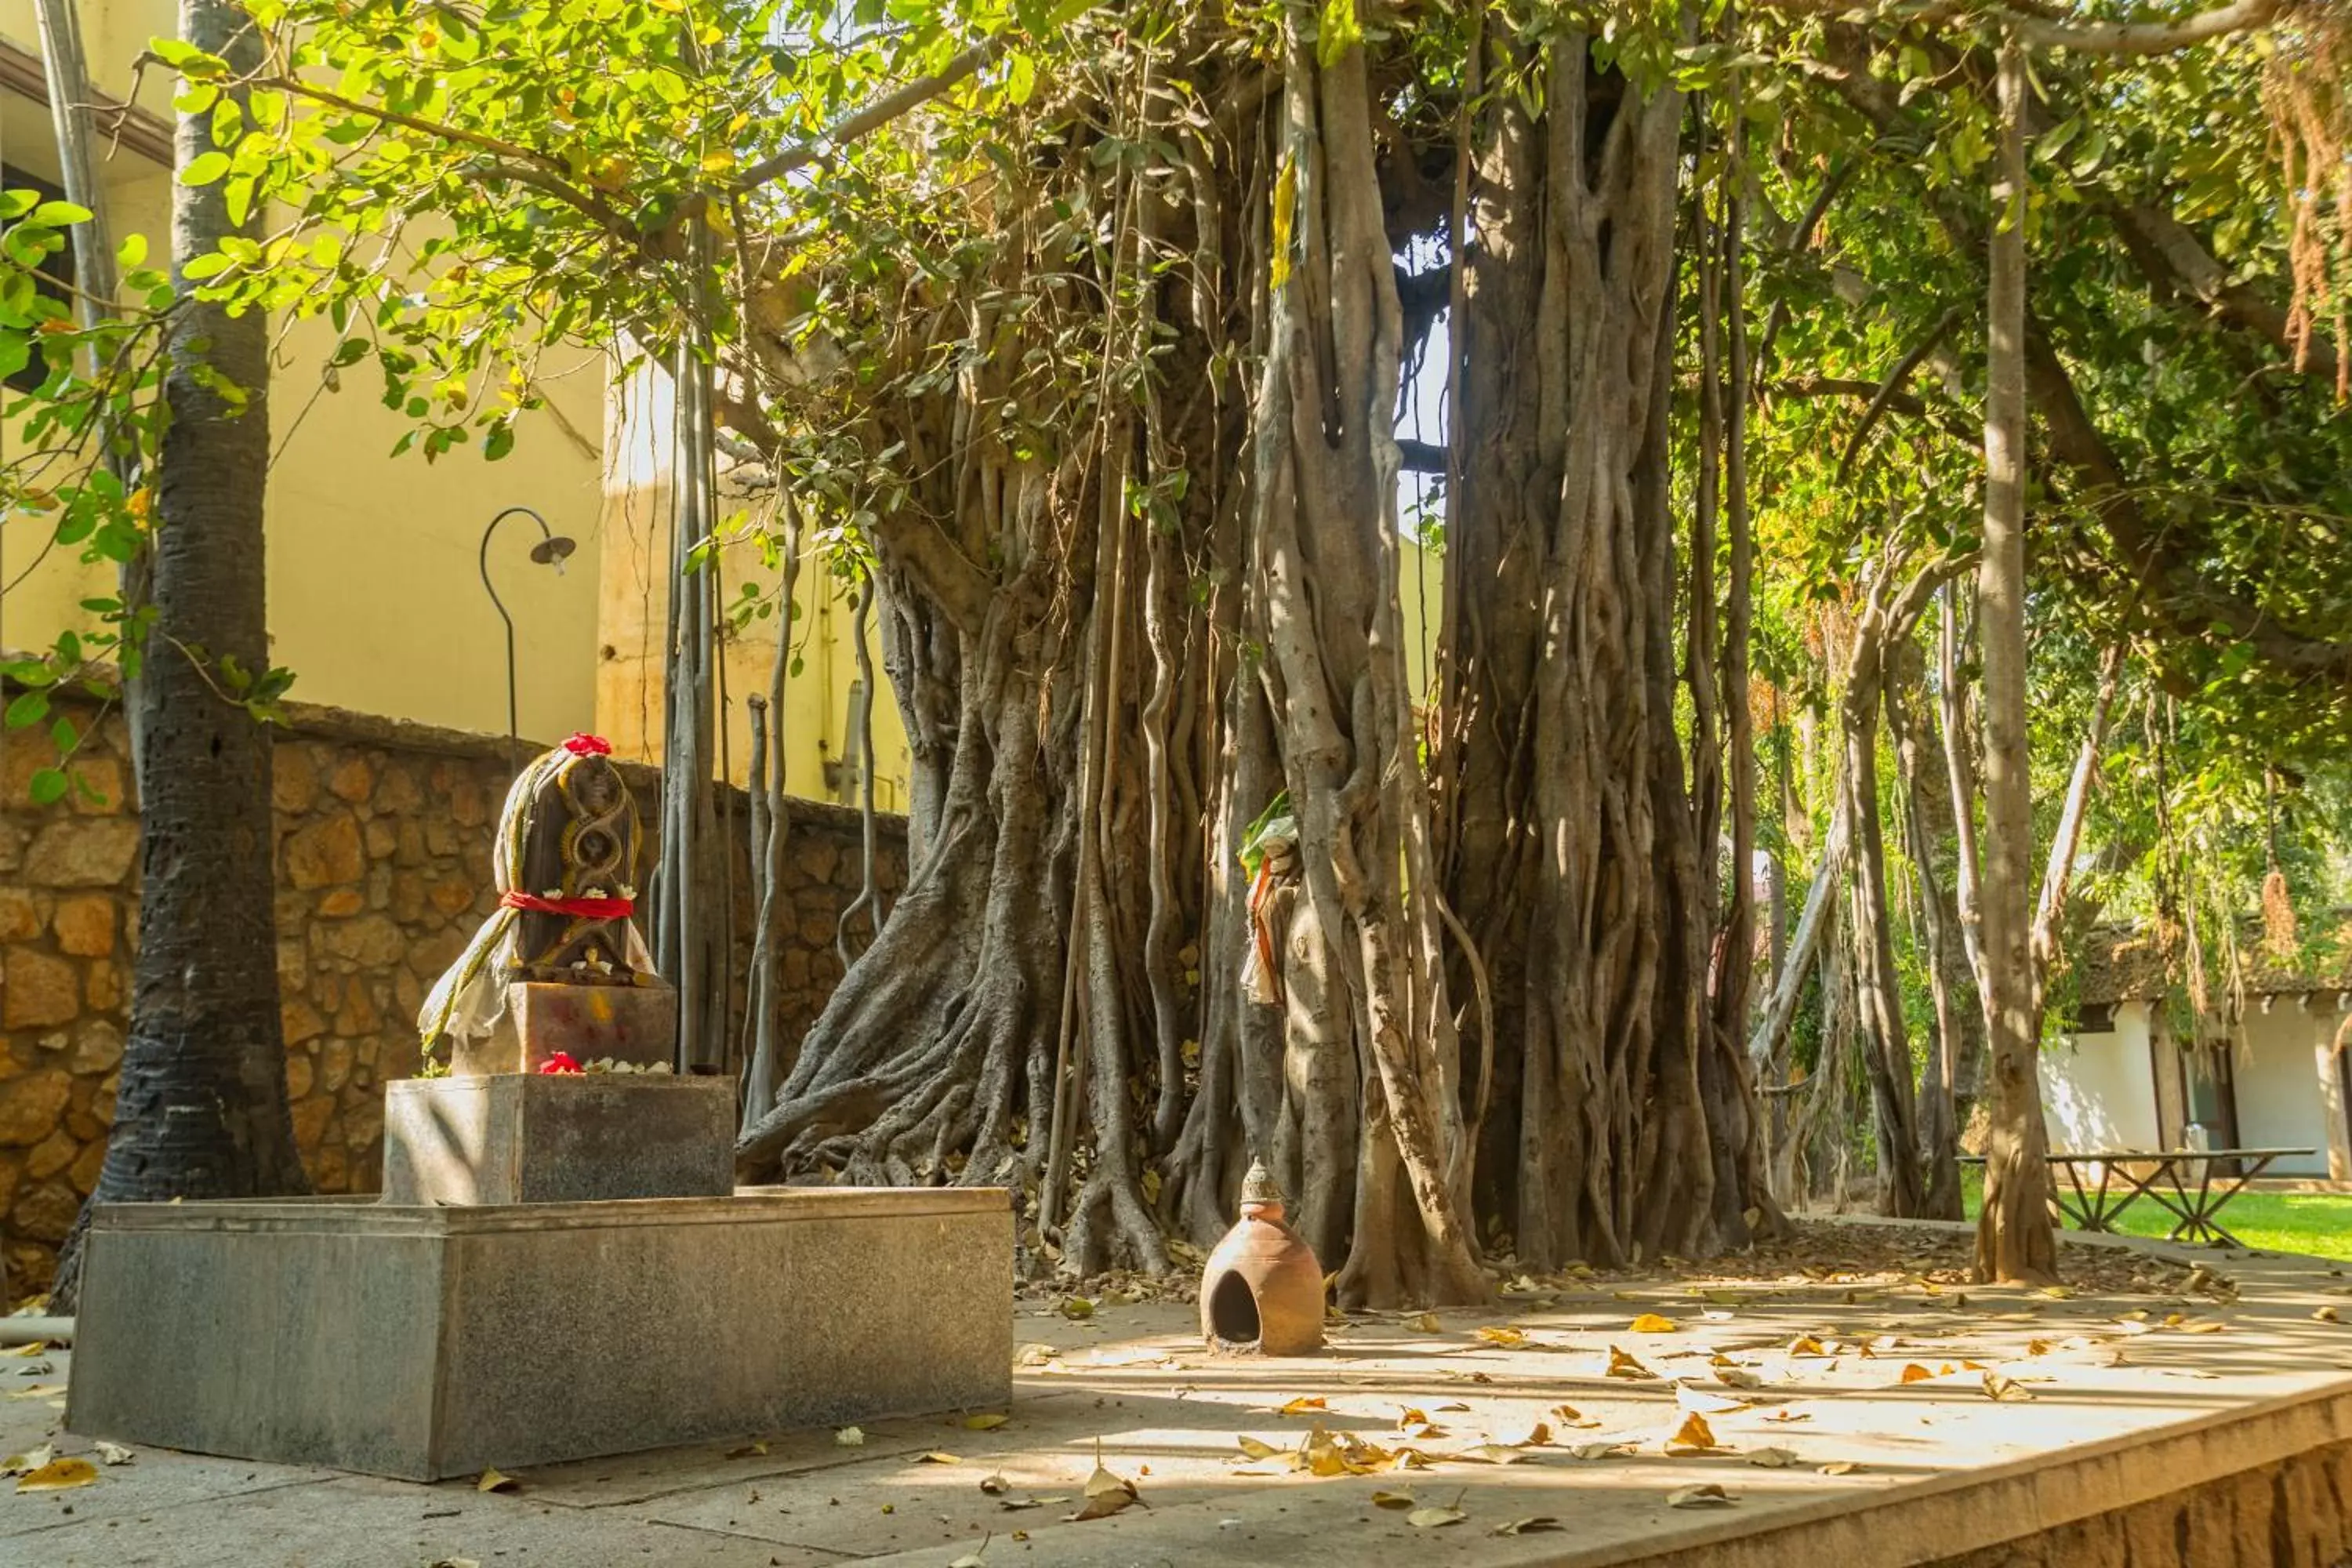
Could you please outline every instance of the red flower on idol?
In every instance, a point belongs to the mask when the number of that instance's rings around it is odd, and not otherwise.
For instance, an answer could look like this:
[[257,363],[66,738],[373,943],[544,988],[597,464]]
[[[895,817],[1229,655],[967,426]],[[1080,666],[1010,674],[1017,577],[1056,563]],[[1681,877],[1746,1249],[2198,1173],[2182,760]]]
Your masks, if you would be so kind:
[[612,751],[610,743],[601,737],[584,732],[576,732],[562,742],[562,748],[572,754],[580,756],[593,755],[610,755]]
[[579,1074],[583,1070],[578,1061],[567,1052],[558,1050],[551,1053],[537,1070],[542,1075],[563,1074]]

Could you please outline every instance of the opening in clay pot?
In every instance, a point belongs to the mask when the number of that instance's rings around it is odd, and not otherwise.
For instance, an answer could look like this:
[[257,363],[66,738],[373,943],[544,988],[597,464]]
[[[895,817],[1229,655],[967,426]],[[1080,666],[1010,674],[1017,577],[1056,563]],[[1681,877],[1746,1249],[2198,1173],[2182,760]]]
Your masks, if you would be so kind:
[[1209,1303],[1212,1331],[1216,1339],[1236,1346],[1254,1346],[1261,1335],[1260,1320],[1256,1300],[1249,1286],[1237,1272],[1226,1272],[1213,1286]]

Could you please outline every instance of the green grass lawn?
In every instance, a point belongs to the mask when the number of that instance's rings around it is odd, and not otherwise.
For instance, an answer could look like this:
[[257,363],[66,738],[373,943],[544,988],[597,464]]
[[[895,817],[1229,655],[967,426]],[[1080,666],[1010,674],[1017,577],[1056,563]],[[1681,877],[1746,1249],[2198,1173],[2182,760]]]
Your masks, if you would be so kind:
[[[2252,1248],[2352,1261],[2352,1195],[2248,1192],[2234,1198],[2220,1216],[2221,1225]],[[2141,1196],[2116,1223],[2116,1229],[2133,1235],[2162,1238],[2175,1223],[2173,1215],[2147,1196]],[[1967,1213],[1971,1221],[1978,1215],[1981,1172],[1969,1167],[1963,1172]]]

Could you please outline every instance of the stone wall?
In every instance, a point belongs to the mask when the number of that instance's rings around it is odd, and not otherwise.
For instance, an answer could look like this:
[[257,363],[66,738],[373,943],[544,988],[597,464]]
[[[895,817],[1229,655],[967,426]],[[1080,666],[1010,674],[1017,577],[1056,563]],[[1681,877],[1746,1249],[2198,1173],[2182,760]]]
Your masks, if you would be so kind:
[[[415,1072],[420,1054],[413,1020],[425,992],[493,906],[490,834],[510,775],[505,741],[319,709],[297,709],[276,750],[274,788],[281,1008],[297,1141],[320,1192],[373,1192],[380,1181],[383,1082]],[[93,790],[44,809],[29,803],[30,774],[54,758],[41,730],[0,736],[0,1229],[9,1290],[19,1296],[46,1285],[56,1250],[99,1174],[122,1052],[137,921],[138,836],[124,723],[116,714],[99,721],[76,765]],[[840,978],[833,924],[859,885],[857,814],[829,803],[794,802],[786,874],[793,913],[782,958],[784,1037],[797,1040]],[[894,894],[904,878],[904,820],[883,817],[877,881]],[[737,925],[748,949],[748,868],[741,795],[732,791],[727,816],[737,830]],[[655,773],[626,767],[649,830],[654,826]]]

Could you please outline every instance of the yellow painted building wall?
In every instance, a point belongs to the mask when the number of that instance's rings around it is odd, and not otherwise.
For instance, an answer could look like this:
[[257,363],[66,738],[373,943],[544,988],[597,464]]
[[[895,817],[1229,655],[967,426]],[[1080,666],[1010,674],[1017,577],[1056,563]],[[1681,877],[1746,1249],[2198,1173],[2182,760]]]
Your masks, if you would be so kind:
[[[580,546],[562,576],[527,559],[537,532],[525,519],[509,519],[495,538],[490,572],[517,625],[519,728],[526,738],[551,739],[591,725],[594,716],[604,356],[589,353],[541,377],[551,409],[524,418],[512,454],[494,465],[462,448],[428,466],[419,455],[388,456],[407,423],[380,403],[363,364],[339,393],[322,390],[320,370],[334,342],[329,323],[313,319],[285,331],[274,358],[269,415],[275,453],[267,500],[269,605],[274,661],[295,671],[294,698],[463,730],[502,733],[508,725],[503,628],[478,574],[484,525],[507,505],[530,505]],[[89,618],[78,603],[111,582],[111,566],[80,564],[74,552],[53,550],[37,565],[48,532],[40,518],[0,521],[0,584],[31,573],[0,605],[0,647],[36,648]],[[118,99],[130,91],[133,61],[151,37],[173,28],[172,0],[80,0],[84,43],[98,89]],[[157,261],[167,254],[171,171],[126,149],[114,152],[104,173],[113,237],[142,232]],[[0,91],[0,160],[55,184],[58,171],[47,109],[37,100]],[[38,58],[39,33],[33,0],[0,0],[0,45]],[[170,73],[150,68],[139,102],[168,121]]]
[[[663,731],[662,655],[667,626],[672,542],[669,528],[675,404],[669,378],[647,368],[614,392],[605,435],[610,458],[604,500],[595,721],[621,755],[657,761]],[[835,766],[855,755],[850,723],[856,671],[851,591],[812,552],[803,560],[795,593],[798,613],[791,625],[801,673],[787,677],[782,719],[786,788],[792,795],[856,803],[853,771]],[[746,783],[749,770],[749,695],[768,693],[782,617],[772,615],[752,623],[725,642],[725,753],[729,777]],[[882,664],[879,635],[868,632],[877,688],[873,713],[877,809],[903,812],[908,805],[909,762],[905,732]],[[747,540],[724,544],[716,556],[720,604],[734,603],[746,583],[772,595],[778,577]],[[728,500],[727,509],[756,511],[769,503],[757,494]]]

